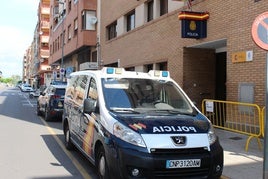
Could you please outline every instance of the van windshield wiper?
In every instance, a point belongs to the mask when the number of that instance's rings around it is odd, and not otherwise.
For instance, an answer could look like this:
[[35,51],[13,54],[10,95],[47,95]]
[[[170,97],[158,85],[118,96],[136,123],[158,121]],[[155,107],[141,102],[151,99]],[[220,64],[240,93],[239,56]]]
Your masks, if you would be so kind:
[[152,111],[156,112],[160,112],[158,113],[167,112],[171,114],[175,114],[186,115],[195,115],[193,113],[186,111],[179,110],[175,109],[157,109]]
[[110,110],[115,112],[124,113],[134,113],[138,114],[141,113],[132,108],[125,108],[111,107]]

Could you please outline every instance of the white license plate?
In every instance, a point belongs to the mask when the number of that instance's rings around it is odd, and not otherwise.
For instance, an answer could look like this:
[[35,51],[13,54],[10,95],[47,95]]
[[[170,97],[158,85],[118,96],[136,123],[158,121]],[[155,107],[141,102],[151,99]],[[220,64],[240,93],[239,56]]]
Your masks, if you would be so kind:
[[186,159],[184,160],[167,160],[166,163],[166,168],[196,168],[201,166],[201,159]]

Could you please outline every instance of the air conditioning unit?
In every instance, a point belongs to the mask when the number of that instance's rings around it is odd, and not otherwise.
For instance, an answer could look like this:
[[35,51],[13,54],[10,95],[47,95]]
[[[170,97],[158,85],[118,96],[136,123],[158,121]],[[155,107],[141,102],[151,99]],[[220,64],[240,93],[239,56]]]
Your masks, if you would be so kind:
[[59,14],[59,6],[58,5],[54,7],[54,15],[57,14]]
[[97,17],[93,16],[91,17],[90,17],[89,21],[91,22],[89,23],[93,25],[97,23]]

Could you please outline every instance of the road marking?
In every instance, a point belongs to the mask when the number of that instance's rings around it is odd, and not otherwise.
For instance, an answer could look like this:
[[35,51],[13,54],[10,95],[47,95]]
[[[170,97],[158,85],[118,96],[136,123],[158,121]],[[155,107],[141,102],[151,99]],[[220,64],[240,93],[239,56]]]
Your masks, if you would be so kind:
[[230,179],[232,178],[228,177],[222,175],[220,178],[221,179]]
[[[26,102],[25,101],[22,101],[23,102],[23,106],[25,106],[25,105],[30,105],[31,107],[34,107],[34,106],[25,94],[23,96],[26,99]],[[25,103],[26,103],[26,104]]]
[[88,174],[86,170],[78,161],[72,154],[72,153],[65,148],[65,146],[56,134],[53,129],[49,126],[47,122],[45,121],[40,117],[39,117],[43,123],[46,127],[49,132],[53,137],[62,149],[64,152],[69,158],[74,165],[83,177],[84,178],[91,179],[92,177]]

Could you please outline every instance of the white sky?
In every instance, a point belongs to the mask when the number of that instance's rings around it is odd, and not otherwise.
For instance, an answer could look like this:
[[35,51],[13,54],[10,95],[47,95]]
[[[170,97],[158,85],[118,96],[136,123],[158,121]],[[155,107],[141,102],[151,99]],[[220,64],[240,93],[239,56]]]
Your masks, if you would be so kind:
[[0,20],[0,70],[2,73],[3,77],[10,77],[13,75],[22,75],[22,71],[23,65],[22,66],[23,57],[27,49],[31,44],[33,40],[35,27],[37,23],[37,12],[38,8],[39,0],[6,0],[1,3]]

